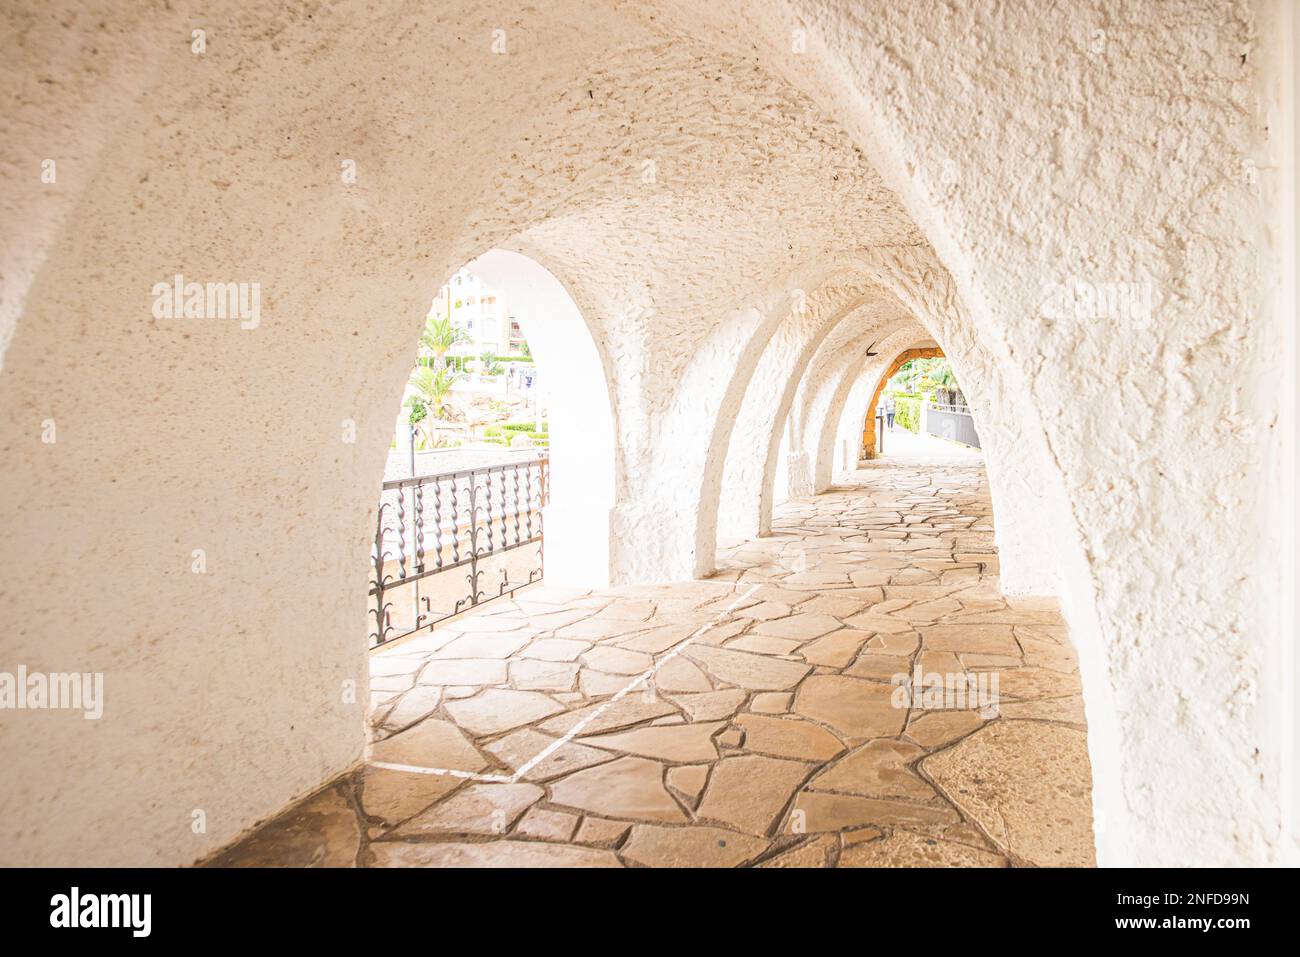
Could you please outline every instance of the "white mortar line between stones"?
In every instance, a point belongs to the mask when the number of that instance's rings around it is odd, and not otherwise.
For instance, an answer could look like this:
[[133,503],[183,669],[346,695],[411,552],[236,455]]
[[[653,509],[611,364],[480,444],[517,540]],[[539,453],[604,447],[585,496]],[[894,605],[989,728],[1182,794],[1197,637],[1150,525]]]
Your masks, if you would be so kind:
[[394,763],[369,761],[366,766],[377,768],[414,773],[453,776],[470,780],[497,783],[511,783],[513,779],[504,775],[487,775],[460,770],[425,767]]
[[520,777],[557,749],[572,740],[576,735],[604,712],[608,707],[654,675],[662,665],[677,655],[680,651],[715,627],[728,617],[740,603],[748,599],[762,586],[756,583],[744,594],[736,598],[713,620],[703,625],[667,653],[650,669],[638,676],[565,734],[519,768],[513,776],[484,774],[457,769],[435,768],[387,762],[367,761],[369,767],[412,773],[452,776],[473,781],[492,783],[517,783]]
[[569,742],[583,729],[589,725],[607,709],[634,689],[654,676],[661,667],[692,643],[725,620],[741,603],[749,598],[760,588],[762,584],[755,584],[747,592],[731,601],[719,615],[699,628],[671,649],[649,669],[636,677],[626,686],[618,691],[607,701],[533,758],[517,769],[512,777],[508,779],[509,783],[515,783],[525,774],[557,749]]

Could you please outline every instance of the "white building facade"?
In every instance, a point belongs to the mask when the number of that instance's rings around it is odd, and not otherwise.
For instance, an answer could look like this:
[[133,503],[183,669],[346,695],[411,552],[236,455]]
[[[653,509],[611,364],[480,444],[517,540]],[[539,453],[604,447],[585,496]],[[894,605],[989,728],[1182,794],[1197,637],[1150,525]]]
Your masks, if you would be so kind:
[[517,319],[512,314],[504,297],[472,272],[462,268],[455,273],[448,284],[441,287],[430,308],[429,316],[450,316],[453,323],[467,333],[469,340],[458,344],[451,350],[450,355],[468,359],[480,357],[486,353],[502,356],[522,355],[525,341]]

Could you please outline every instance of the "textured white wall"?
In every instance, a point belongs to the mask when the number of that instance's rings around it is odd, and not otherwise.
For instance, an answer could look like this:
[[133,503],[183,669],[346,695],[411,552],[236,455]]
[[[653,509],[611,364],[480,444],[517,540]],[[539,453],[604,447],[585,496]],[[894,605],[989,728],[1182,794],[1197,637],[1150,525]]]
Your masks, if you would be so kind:
[[763,478],[775,441],[779,441],[779,430],[801,376],[817,345],[837,322],[875,296],[884,295],[857,277],[833,278],[817,288],[811,298],[802,289],[795,308],[784,318],[764,347],[764,351],[746,385],[742,406],[737,413],[725,451],[725,466],[716,488],[720,494],[717,525],[719,537],[747,539],[759,535],[763,531],[760,519]]
[[[1005,582],[1019,591],[1058,585],[1082,657],[1101,861],[1217,864],[1273,861],[1278,850],[1283,699],[1276,614],[1278,532],[1264,488],[1278,458],[1275,336],[1266,210],[1258,194],[1270,181],[1253,8],[1243,0],[1084,0],[1055,6],[876,2],[552,3],[539,10],[486,0],[421,7],[344,0],[305,17],[269,0],[216,10],[187,1],[132,6],[20,0],[2,11],[0,83],[16,92],[0,119],[0,208],[6,225],[0,335],[0,502],[3,659],[42,669],[104,670],[109,706],[102,723],[33,712],[1,724],[0,861],[35,863],[183,863],[203,855],[357,760],[363,743],[361,707],[340,694],[346,680],[365,684],[364,561],[386,446],[423,314],[441,277],[490,248],[518,249],[544,265],[572,296],[602,358],[616,434],[609,571],[612,581],[691,576],[709,564],[711,483],[724,481],[731,429],[796,285],[813,300],[849,259],[895,278],[890,293],[954,358],[986,439]],[[198,281],[259,281],[261,326],[150,317],[149,288],[179,271]],[[1045,290],[1072,279],[1153,283],[1159,302],[1150,320],[1045,315]],[[209,40],[202,55],[186,46],[200,21]],[[59,161],[57,183],[39,181],[44,158]],[[56,445],[39,441],[45,419],[59,423]],[[190,573],[194,548],[206,550],[207,574]],[[493,30],[505,30],[508,53],[492,54]]]
[[[847,277],[843,283],[828,283],[804,301],[802,309],[787,316],[765,347],[761,360],[750,378],[726,448],[725,469],[717,486],[722,491],[718,519],[718,533],[724,537],[745,538],[770,532],[776,462],[785,423],[800,384],[824,339],[837,328],[874,329],[882,339],[890,328],[910,321],[890,294],[858,277]],[[701,550],[713,547],[708,527],[701,534]],[[708,514],[707,501],[701,517]]]
[[833,482],[838,482],[842,474],[852,472],[862,459],[863,432],[867,409],[884,369],[876,369],[873,361],[864,362],[863,367],[847,394],[838,420],[835,424],[835,434],[833,439],[831,465]]
[[[1279,564],[1282,601],[1276,611],[1281,635],[1300,635],[1297,623],[1297,594],[1300,590],[1300,510],[1296,504],[1300,485],[1300,368],[1300,305],[1297,301],[1297,278],[1300,274],[1300,170],[1297,166],[1300,107],[1300,8],[1286,0],[1261,0],[1257,5],[1262,43],[1261,76],[1273,79],[1264,85],[1263,104],[1276,135],[1270,136],[1268,169],[1279,172],[1261,179],[1260,186],[1266,203],[1280,212],[1274,247],[1278,272],[1273,308],[1279,320],[1281,352],[1286,363],[1281,434],[1284,451],[1273,472],[1279,524],[1284,531],[1285,545]],[[1300,683],[1300,650],[1292,639],[1278,649],[1278,671],[1291,679],[1279,689],[1290,735],[1283,771],[1284,807],[1290,810],[1285,825],[1286,862],[1294,866],[1300,858],[1300,703],[1296,700]]]
[[[805,4],[789,7],[783,27],[801,25],[814,39],[814,56],[784,61],[819,101],[878,149],[877,163],[930,237],[1008,377],[1007,391],[1031,398],[1050,454],[1043,522],[1069,553],[1060,561],[1064,606],[1080,647],[1093,757],[1100,860],[1208,863],[1270,859],[1277,853],[1280,705],[1277,676],[1266,666],[1279,639],[1268,612],[1277,578],[1267,557],[1279,541],[1261,490],[1276,452],[1276,399],[1259,386],[1278,372],[1273,320],[1260,301],[1266,219],[1256,185],[1267,178],[1251,3],[1084,3],[1048,7],[905,5]],[[1151,281],[1160,293],[1152,321],[1043,316],[1044,289],[1077,276],[1094,283]],[[862,43],[848,22],[870,29],[874,42]],[[1151,92],[1179,89],[1172,99]]]

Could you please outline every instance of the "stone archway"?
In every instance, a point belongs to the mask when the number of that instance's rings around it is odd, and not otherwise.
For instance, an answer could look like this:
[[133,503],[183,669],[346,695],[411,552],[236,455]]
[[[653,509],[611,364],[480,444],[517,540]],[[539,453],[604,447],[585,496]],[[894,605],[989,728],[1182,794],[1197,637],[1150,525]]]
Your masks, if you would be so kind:
[[863,420],[861,458],[867,460],[875,458],[877,453],[874,421],[879,398],[886,384],[905,362],[921,358],[937,358],[945,356],[942,349],[936,346],[907,349],[893,359],[882,375],[869,403]]
[[[1275,396],[1252,385],[1279,379],[1279,321],[1268,305],[1270,188],[1285,165],[1258,162],[1275,147],[1258,105],[1268,79],[1255,4],[1134,2],[1122,42],[1096,53],[1089,39],[1115,20],[1104,0],[1053,7],[991,5],[807,3],[630,4],[600,9],[566,0],[537,9],[453,0],[420,17],[392,3],[330,5],[303,19],[266,0],[206,13],[217,54],[195,59],[184,38],[199,4],[122,11],[108,23],[48,14],[71,3],[7,4],[0,73],[17,94],[2,150],[15,171],[58,157],[57,184],[18,174],[0,184],[15,243],[0,302],[3,578],[0,615],[23,624],[5,642],[12,659],[122,663],[116,717],[89,746],[86,729],[64,724],[15,748],[11,778],[20,788],[0,846],[29,863],[181,863],[354,763],[364,743],[360,712],[335,705],[338,687],[365,667],[354,641],[363,605],[346,592],[370,519],[357,513],[388,440],[392,409],[363,397],[396,391],[433,276],[522,235],[571,293],[607,351],[617,433],[616,564],[629,578],[691,575],[707,442],[733,397],[707,363],[733,361],[762,315],[772,278],[845,249],[921,250],[946,266],[964,334],[999,364],[958,370],[991,404],[1026,405],[1001,447],[1037,457],[1022,486],[1036,507],[1018,538],[1059,550],[1064,605],[1082,652],[1105,862],[1239,862],[1277,859],[1278,773],[1272,756],[1287,692],[1269,663],[1281,652],[1273,615],[1279,531],[1265,487],[1280,457]],[[147,290],[179,268],[196,281],[261,283],[264,315],[255,334],[224,325],[150,324]],[[1043,292],[1074,280],[1152,282],[1164,292],[1158,317],[1043,315]],[[458,64],[508,22],[510,51],[485,70],[427,70],[432,59]],[[160,804],[209,808],[213,830],[201,840],[151,811]],[[1171,96],[1158,138],[1134,108],[1134,88]],[[202,706],[209,686],[265,708],[262,714]],[[284,437],[310,436],[316,444],[286,467]],[[217,622],[226,654],[214,660],[199,622]],[[86,754],[81,765],[48,767],[49,750]],[[968,354],[961,334],[942,335],[954,362]],[[195,548],[209,556],[206,578],[188,573]],[[59,422],[58,444],[35,439],[44,420]],[[301,670],[298,637],[309,643],[316,668]],[[192,754],[165,750],[177,738],[204,743]],[[806,52],[790,56],[791,30],[807,35]],[[1061,83],[1039,83],[1048,56]]]
[[553,586],[590,588],[609,585],[611,555],[609,521],[617,483],[614,419],[605,369],[605,359],[581,311],[559,280],[537,261],[520,253],[497,249],[472,260],[466,267],[505,295],[524,332],[542,375],[546,377],[550,399],[550,501],[544,512],[546,532],[546,578]]

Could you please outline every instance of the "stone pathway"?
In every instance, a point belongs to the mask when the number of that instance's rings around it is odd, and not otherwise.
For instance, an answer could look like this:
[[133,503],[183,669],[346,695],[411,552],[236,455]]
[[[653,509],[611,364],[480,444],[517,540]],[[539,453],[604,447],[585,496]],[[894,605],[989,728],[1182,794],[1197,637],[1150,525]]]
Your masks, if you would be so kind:
[[908,460],[913,462],[941,460],[954,464],[968,464],[983,463],[982,451],[925,433],[913,433],[899,426],[885,433],[883,458],[895,461]]
[[735,866],[802,867],[1092,865],[1093,849],[1086,733],[1074,654],[1054,601],[1000,597],[987,484],[977,463],[903,463],[893,457],[853,473],[853,486],[780,506],[772,536],[723,550],[714,579],[589,594],[539,587],[372,656],[372,743],[367,766],[278,817],[211,862],[218,865],[459,866]]

